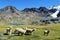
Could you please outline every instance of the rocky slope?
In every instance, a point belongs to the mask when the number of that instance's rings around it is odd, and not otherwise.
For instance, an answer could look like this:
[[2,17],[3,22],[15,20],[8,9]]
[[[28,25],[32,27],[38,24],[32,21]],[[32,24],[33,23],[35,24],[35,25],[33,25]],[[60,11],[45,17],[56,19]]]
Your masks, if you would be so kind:
[[[44,8],[46,7],[34,8],[26,8],[23,10],[19,10],[17,9],[13,6],[8,6],[4,8],[1,8],[0,11],[0,21],[3,22],[10,24],[35,24],[48,23],[55,23],[55,21],[54,22],[50,20],[52,19],[55,20],[57,19],[58,20],[60,20],[60,12],[59,8],[56,8],[59,6],[55,7],[54,7],[50,9]],[[57,13],[57,11],[58,11],[58,12]]]

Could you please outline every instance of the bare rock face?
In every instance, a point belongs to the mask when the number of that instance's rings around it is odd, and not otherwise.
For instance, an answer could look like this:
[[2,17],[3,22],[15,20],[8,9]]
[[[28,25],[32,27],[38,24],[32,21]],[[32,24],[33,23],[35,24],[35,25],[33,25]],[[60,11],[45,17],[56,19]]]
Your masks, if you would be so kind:
[[31,12],[35,13],[35,11],[37,15],[38,14],[40,16],[46,16],[50,14],[48,13],[51,13],[49,9],[48,11],[48,9],[44,7],[39,7],[41,8],[26,8],[22,11],[27,12]]
[[[6,6],[5,8],[1,8],[0,11],[0,21],[11,24],[40,24],[41,23],[40,19],[41,20],[43,21],[44,20],[46,23],[46,19],[50,22],[52,23],[53,22],[48,20],[54,19],[54,18],[50,16],[58,10],[54,8],[52,9],[48,9],[44,7],[34,8],[26,8],[22,10],[19,10],[17,9],[13,6]],[[60,11],[57,15],[58,16],[56,17],[60,17]],[[60,20],[59,18],[57,19]],[[43,20],[42,20],[42,19],[43,19]]]

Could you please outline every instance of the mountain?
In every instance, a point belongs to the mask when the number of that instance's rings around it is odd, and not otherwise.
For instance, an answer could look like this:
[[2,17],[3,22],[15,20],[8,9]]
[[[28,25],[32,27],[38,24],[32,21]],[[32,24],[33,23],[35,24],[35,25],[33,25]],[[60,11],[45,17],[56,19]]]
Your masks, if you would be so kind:
[[35,13],[40,16],[46,16],[50,15],[51,11],[50,13],[50,9],[49,11],[48,9],[44,7],[39,7],[41,8],[26,8],[23,10],[22,11],[26,12],[30,12]]
[[54,14],[50,15],[54,18],[60,17],[60,5],[56,6],[55,6],[50,9],[50,11]]
[[14,6],[7,6],[7,7],[0,9],[0,14],[7,14],[16,13],[14,14],[18,13],[19,9],[18,11]]
[[[3,22],[9,24],[37,24],[46,23],[48,20],[48,23],[51,23],[53,22],[49,20],[53,20],[51,19],[55,20],[53,23],[55,23],[55,22],[57,17],[59,21],[60,19],[59,20],[60,16],[60,12],[59,8],[55,7],[54,7],[50,9],[49,9],[45,7],[33,8],[26,8],[22,10],[18,10],[16,7],[12,6],[7,6],[5,7],[0,9],[0,22]],[[41,20],[42,20],[42,21],[41,22]]]
[[0,21],[8,23],[13,23],[13,22],[15,19],[14,18],[19,16],[20,12],[20,11],[13,6],[7,6],[4,8],[0,9]]

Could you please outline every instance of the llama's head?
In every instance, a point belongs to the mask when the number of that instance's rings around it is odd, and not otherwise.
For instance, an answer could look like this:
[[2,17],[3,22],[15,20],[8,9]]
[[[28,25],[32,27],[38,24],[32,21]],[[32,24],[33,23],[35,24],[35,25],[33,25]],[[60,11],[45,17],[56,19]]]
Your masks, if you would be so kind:
[[36,31],[35,27],[32,31]]

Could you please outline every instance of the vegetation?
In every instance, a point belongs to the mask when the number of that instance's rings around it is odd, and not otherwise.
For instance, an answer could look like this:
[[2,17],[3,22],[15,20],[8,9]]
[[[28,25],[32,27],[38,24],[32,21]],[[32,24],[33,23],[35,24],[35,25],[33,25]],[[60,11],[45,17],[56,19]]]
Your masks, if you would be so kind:
[[[34,31],[32,35],[27,35],[19,36],[7,35],[2,35],[2,34],[6,29],[8,26],[11,26],[7,24],[0,23],[0,40],[60,40],[60,24],[54,24],[42,25],[21,25],[15,26],[17,25],[11,25],[14,27],[12,28],[13,30],[18,27],[23,28],[27,27],[30,28],[36,28],[36,29],[35,33]],[[44,36],[43,33],[45,29],[51,30],[50,31],[50,32],[48,36]]]

